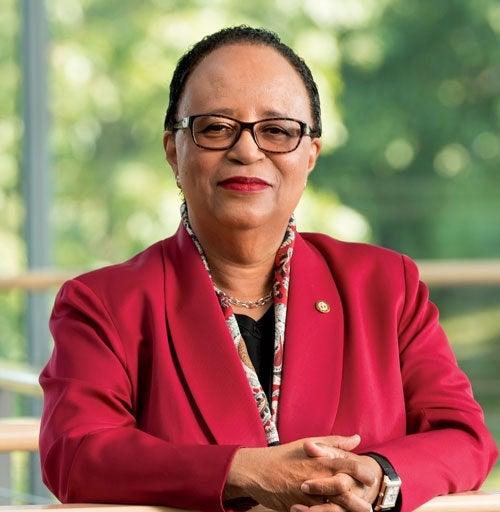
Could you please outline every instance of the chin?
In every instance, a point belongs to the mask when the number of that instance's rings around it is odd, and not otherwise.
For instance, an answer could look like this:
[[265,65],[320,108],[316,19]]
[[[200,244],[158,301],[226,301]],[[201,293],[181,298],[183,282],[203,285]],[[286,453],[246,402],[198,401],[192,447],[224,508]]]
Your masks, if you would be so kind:
[[257,211],[247,208],[241,211],[234,211],[229,214],[222,217],[218,215],[218,221],[228,227],[235,229],[256,229],[261,228],[272,229],[273,227],[280,226],[286,227],[291,216],[275,210],[261,210]]

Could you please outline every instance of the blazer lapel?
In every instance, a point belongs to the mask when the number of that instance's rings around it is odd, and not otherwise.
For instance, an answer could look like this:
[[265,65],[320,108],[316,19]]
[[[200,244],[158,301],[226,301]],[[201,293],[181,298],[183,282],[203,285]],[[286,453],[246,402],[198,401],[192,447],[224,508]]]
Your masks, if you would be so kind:
[[178,359],[180,370],[185,375],[185,381],[208,428],[218,444],[244,444],[248,446],[266,446],[266,440],[259,413],[217,299],[213,291],[212,285],[196,248],[184,228],[180,227],[175,237],[176,243],[164,244],[166,255],[166,283],[165,287],[167,326],[172,347]]
[[286,442],[295,439],[314,436],[331,434],[339,400],[342,372],[343,342],[343,312],[339,294],[330,269],[317,249],[307,244],[299,234],[296,239],[292,261],[290,284],[287,312],[282,383],[278,413],[278,427],[281,441]]

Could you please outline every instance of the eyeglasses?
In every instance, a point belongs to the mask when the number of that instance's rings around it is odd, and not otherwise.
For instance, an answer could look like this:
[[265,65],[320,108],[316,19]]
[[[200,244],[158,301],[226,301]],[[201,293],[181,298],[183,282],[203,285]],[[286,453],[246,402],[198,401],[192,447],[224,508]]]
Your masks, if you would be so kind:
[[314,137],[316,133],[304,122],[289,118],[272,118],[251,122],[243,122],[227,116],[206,114],[184,117],[173,125],[173,130],[189,128],[194,142],[200,148],[211,150],[224,150],[232,148],[238,141],[244,129],[248,129],[251,133],[256,144],[260,150],[269,153],[286,153],[294,151],[299,145],[303,135]]

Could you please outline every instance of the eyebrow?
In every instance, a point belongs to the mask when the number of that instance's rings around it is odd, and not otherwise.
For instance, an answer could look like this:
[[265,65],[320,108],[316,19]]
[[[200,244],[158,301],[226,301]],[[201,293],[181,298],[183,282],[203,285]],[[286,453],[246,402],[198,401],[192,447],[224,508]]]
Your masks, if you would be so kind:
[[[262,119],[267,118],[271,118],[276,117],[281,118],[286,117],[290,117],[290,115],[285,113],[274,110],[266,110],[261,114],[263,115]],[[225,108],[215,109],[208,112],[206,114],[215,115],[226,115],[231,117],[235,117],[235,113],[233,109]]]

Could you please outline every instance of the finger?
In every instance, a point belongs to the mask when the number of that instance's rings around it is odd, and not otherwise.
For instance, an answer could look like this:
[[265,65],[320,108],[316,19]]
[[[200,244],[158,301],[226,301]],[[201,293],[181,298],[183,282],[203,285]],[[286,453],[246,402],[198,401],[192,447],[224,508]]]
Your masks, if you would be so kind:
[[295,504],[290,508],[290,512],[306,512],[310,509],[307,506],[299,504]]
[[[372,508],[371,504],[355,494],[351,492],[347,492],[345,493],[333,496],[327,496],[325,500],[330,503],[340,507],[341,510],[345,510],[351,512],[371,512]],[[312,507],[310,512],[315,512],[316,507]],[[327,512],[333,512],[331,509]],[[319,510],[316,512],[320,512]]]
[[375,484],[377,476],[370,467],[363,463],[361,458],[339,449],[330,446],[320,445],[314,442],[305,442],[303,448],[306,454],[312,457],[325,457],[331,461],[327,466],[334,474],[339,473],[346,473],[354,478],[364,485],[371,486]]
[[330,501],[327,497],[323,497],[320,503],[309,507],[302,505],[298,504],[291,507],[290,512],[346,512],[346,509],[340,505],[336,504]]
[[321,442],[308,440],[304,442],[303,447],[304,452],[310,457],[326,457],[330,459],[338,459],[349,458],[351,452],[347,451],[343,449],[332,446]]
[[338,454],[339,457],[342,456],[342,451],[322,443],[315,441],[311,441],[309,440],[304,442],[303,448],[305,453],[310,457],[330,457],[334,454]]
[[[305,481],[301,484],[301,489],[303,493],[314,495],[325,495],[339,493],[357,488],[369,488],[376,484],[376,479],[370,474],[365,475],[358,472],[356,476],[344,473],[337,473],[334,476],[320,479],[313,479]],[[346,476],[349,480],[348,483],[345,479]]]
[[357,434],[349,436],[330,436],[326,437],[324,441],[319,439],[319,442],[324,442],[324,443],[333,447],[339,448],[346,451],[351,451],[355,449],[361,442],[361,437]]
[[337,449],[349,452],[356,448],[359,444],[361,440],[360,435],[356,434],[348,437],[338,436],[329,436],[317,439],[309,439],[304,442],[304,449],[308,455],[313,457],[322,456],[328,456],[328,453],[340,454],[340,452],[334,452]]
[[328,501],[328,502],[313,506],[308,509],[308,512],[351,512],[349,509],[349,511],[343,507],[332,502]]
[[331,496],[344,493],[349,491],[351,487],[355,487],[355,483],[352,478],[347,475],[336,475],[331,477],[313,480],[308,480],[301,485],[301,491],[308,495],[323,496]]
[[368,487],[375,485],[376,481],[375,475],[367,468],[361,465],[347,461],[350,467],[345,466],[341,468],[336,469],[334,475],[329,477],[316,479],[311,479],[304,481],[301,487],[302,492],[313,495],[327,495],[340,493],[357,488],[361,485]]
[[[309,512],[373,512],[371,504],[359,497],[350,493],[345,493],[345,494],[334,496],[324,496],[321,503],[310,507],[306,509]],[[291,512],[306,512],[303,508],[299,508],[295,511],[295,505],[294,505]]]

